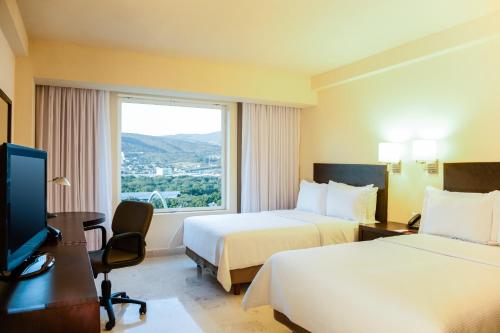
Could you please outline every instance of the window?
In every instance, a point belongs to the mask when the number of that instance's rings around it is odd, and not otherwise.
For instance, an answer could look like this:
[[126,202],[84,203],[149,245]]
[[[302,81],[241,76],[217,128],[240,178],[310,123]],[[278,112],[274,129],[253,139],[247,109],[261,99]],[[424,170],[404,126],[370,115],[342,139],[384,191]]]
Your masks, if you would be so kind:
[[171,104],[153,101],[125,98],[121,102],[121,200],[134,200],[152,203],[157,210],[169,211],[207,209],[225,209],[225,135],[226,113],[225,108],[219,105]]

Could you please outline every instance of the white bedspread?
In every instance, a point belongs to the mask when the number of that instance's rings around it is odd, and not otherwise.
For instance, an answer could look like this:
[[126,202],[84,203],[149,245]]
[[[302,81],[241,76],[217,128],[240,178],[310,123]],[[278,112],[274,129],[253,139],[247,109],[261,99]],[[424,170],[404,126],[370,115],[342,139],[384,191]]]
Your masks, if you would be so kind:
[[314,247],[345,242],[351,242],[357,239],[358,224],[355,222],[294,210],[268,212],[201,216],[191,217],[185,219],[183,227],[183,244],[219,268],[218,269],[217,279],[228,292],[231,287],[230,270],[249,267],[263,264],[271,255],[280,251]]
[[500,332],[500,248],[436,236],[419,234],[379,239],[373,241],[345,244],[312,249],[291,251],[277,254],[271,257],[259,272],[244,297],[243,306],[247,308],[263,305],[269,305],[283,313],[293,322],[314,333],[329,332],[451,332],[455,333],[470,332]]

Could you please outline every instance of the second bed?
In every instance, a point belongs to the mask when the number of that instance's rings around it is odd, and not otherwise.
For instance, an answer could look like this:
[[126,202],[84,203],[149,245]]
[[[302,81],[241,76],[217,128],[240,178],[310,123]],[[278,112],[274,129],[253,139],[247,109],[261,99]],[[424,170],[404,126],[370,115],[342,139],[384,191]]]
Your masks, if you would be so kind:
[[[354,221],[296,210],[270,211],[268,212],[203,216],[186,218],[182,232],[187,255],[196,262],[200,274],[203,269],[215,275],[226,291],[233,289],[234,294],[240,294],[241,284],[251,282],[264,262],[273,254],[281,251],[308,248],[355,241],[358,233],[358,221]],[[320,183],[337,182],[354,186],[364,186],[372,184],[378,188],[375,217],[378,222],[387,222],[387,208],[388,182],[386,165],[314,164],[314,181]]]

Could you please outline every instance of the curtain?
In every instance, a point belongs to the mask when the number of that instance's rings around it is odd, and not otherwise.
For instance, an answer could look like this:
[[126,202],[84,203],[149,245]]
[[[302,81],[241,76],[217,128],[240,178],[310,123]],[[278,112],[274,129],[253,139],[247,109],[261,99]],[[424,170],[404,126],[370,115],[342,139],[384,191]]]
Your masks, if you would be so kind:
[[242,159],[241,182],[241,212],[252,212],[294,208],[296,203],[299,181],[299,151],[300,129],[300,108],[243,103],[242,115]]
[[[48,212],[95,211],[105,213],[107,218],[105,226],[109,228],[109,222],[111,218],[111,161],[109,103],[109,93],[105,91],[36,85],[35,109],[36,121],[36,147],[48,152],[47,170],[49,179],[60,176],[66,176],[71,183],[70,187],[48,184]],[[95,232],[87,232],[86,236],[89,249],[99,248],[99,235]]]

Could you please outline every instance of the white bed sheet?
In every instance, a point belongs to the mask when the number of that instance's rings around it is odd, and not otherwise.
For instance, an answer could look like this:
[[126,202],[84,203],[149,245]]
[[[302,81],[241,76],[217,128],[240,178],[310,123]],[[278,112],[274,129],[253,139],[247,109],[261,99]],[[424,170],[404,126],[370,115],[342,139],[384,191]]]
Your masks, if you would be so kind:
[[345,244],[312,249],[284,252],[272,256],[262,268],[247,291],[243,301],[244,309],[267,304],[283,313],[293,322],[312,332],[451,332],[456,333],[475,332],[500,332],[500,248],[436,236],[419,234],[378,239],[373,241]]
[[311,213],[293,210],[253,213],[198,216],[186,218],[183,225],[183,244],[214,265],[218,267],[217,279],[228,292],[231,287],[230,270],[249,267],[262,264],[273,254],[281,251],[314,247],[345,242],[355,241],[357,237],[358,223]]

